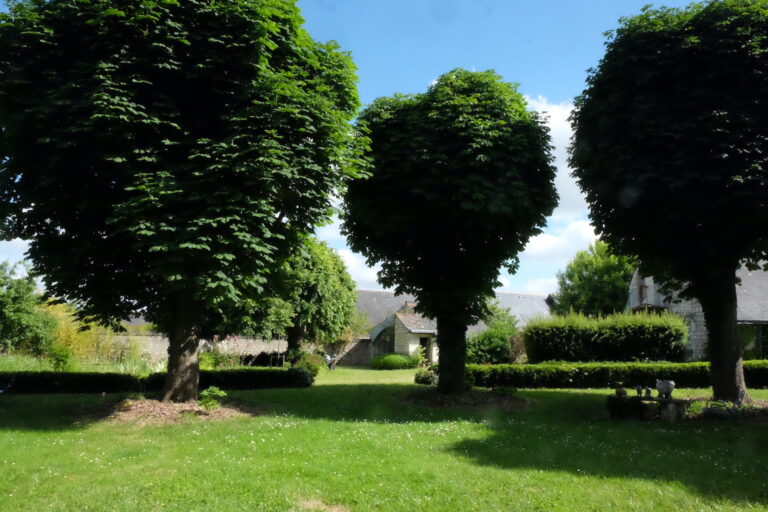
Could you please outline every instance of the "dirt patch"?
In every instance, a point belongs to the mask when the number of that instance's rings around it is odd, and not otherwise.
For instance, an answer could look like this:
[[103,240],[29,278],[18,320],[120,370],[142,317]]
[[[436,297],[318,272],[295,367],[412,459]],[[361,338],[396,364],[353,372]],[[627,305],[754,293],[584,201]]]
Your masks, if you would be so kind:
[[299,502],[299,506],[305,510],[321,512],[347,512],[348,508],[344,506],[340,505],[330,505],[316,499],[312,499]]
[[460,394],[452,395],[439,394],[434,388],[418,389],[407,396],[409,401],[417,405],[432,407],[457,407],[477,409],[483,409],[489,407],[496,407],[508,411],[517,410],[527,405],[528,401],[516,395],[511,391],[502,389],[496,390],[481,390],[473,389]]
[[196,418],[205,421],[225,420],[256,415],[256,411],[246,409],[240,406],[235,406],[231,404],[224,404],[214,410],[208,411],[193,402],[187,403],[165,403],[155,400],[141,400],[125,399],[118,403],[114,411],[106,420],[116,423],[130,423],[144,426],[148,425],[157,426],[180,423],[192,418]]

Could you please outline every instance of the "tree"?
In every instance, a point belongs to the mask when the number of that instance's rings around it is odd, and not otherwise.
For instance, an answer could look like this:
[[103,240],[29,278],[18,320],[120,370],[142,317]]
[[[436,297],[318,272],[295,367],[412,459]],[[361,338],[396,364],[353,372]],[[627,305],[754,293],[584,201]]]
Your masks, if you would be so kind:
[[512,348],[511,341],[517,332],[517,319],[505,308],[501,307],[496,300],[488,302],[488,312],[482,319],[487,329],[469,337],[467,341],[467,362],[477,364],[504,364],[512,362]]
[[359,126],[371,137],[372,177],[351,183],[347,191],[343,227],[353,250],[364,253],[369,264],[381,263],[378,279],[384,286],[395,287],[397,293],[413,293],[418,299],[417,311],[437,321],[440,368],[440,391],[446,393],[462,392],[465,384],[466,329],[486,313],[486,300],[493,295],[500,267],[505,265],[513,272],[518,263],[517,256],[529,238],[538,233],[557,202],[548,130],[537,114],[527,111],[525,101],[512,84],[504,83],[493,71],[473,72],[457,69],[439,77],[426,93],[377,99],[359,115]]
[[234,0],[223,2],[200,0],[31,0],[15,4],[0,19],[0,126],[2,130],[0,169],[0,236],[29,239],[33,273],[41,276],[50,295],[76,303],[81,318],[114,326],[138,310],[170,338],[168,368],[163,400],[188,401],[197,397],[199,339],[213,326],[246,316],[251,299],[262,296],[269,277],[290,253],[300,233],[308,233],[330,213],[329,193],[344,185],[357,154],[349,122],[359,106],[352,60],[334,44],[316,44],[301,27],[302,20],[292,0]]
[[341,337],[352,321],[357,297],[355,283],[350,276],[342,259],[324,243],[309,238],[306,245],[289,260],[283,270],[287,291],[285,298],[292,307],[293,312],[291,323],[286,333],[288,352],[300,350],[302,342],[333,343]]
[[635,258],[613,254],[608,244],[597,239],[586,251],[579,251],[569,263],[564,271],[557,274],[558,288],[552,310],[557,314],[566,314],[571,311],[591,316],[607,315],[624,310],[627,301],[629,284],[637,263]]
[[7,262],[0,262],[0,351],[16,350],[22,350],[35,355],[41,355],[48,352],[54,341],[55,319],[42,309],[43,305],[40,294],[36,292],[36,285],[33,278],[28,274],[19,276],[18,265],[12,265]]
[[768,77],[768,8],[763,0],[725,0],[693,5],[684,9],[645,9],[640,15],[623,20],[619,29],[608,39],[605,56],[590,74],[587,88],[578,99],[571,119],[575,130],[570,159],[573,173],[586,194],[594,224],[602,239],[623,254],[638,255],[643,273],[663,279],[674,278],[685,284],[684,295],[701,301],[708,330],[713,390],[716,398],[734,400],[745,387],[736,327],[736,272],[742,260],[754,265],[768,255],[765,229],[768,213]]

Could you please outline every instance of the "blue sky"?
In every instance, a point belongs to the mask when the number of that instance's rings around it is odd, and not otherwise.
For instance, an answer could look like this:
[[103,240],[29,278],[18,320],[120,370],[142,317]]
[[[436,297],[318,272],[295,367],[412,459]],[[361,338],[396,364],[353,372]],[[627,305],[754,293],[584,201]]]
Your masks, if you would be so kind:
[[[583,90],[588,69],[596,66],[604,51],[605,32],[617,28],[619,18],[639,13],[648,0],[560,0],[538,1],[506,0],[299,0],[308,30],[316,40],[337,40],[343,49],[350,52],[358,68],[360,97],[364,104],[380,96],[424,92],[436,77],[457,67],[478,70],[493,69],[507,81],[519,84],[519,91],[528,98],[530,107],[548,114],[558,168],[557,187],[562,200],[543,233],[532,239],[520,257],[520,266],[516,275],[501,273],[502,291],[548,293],[556,290],[556,273],[563,268],[578,250],[586,249],[596,236],[589,222],[586,205],[566,166],[566,149],[571,133],[567,120],[574,98]],[[375,270],[367,267],[362,257],[351,252],[338,232],[338,225],[321,228],[317,234],[339,252],[361,288],[376,289]],[[668,1],[654,5],[683,6],[690,2]]]
[[[521,256],[521,265],[515,276],[501,273],[502,291],[548,293],[556,290],[555,276],[578,250],[585,249],[594,238],[582,196],[568,174],[565,158],[570,131],[567,121],[573,98],[583,90],[587,69],[597,64],[603,52],[604,32],[616,28],[620,17],[638,13],[647,0],[559,0],[539,1],[507,0],[298,0],[308,31],[317,40],[337,40],[344,50],[350,51],[358,68],[360,97],[364,104],[380,96],[424,92],[436,77],[457,67],[479,70],[494,69],[507,81],[519,84],[519,91],[528,97],[531,108],[548,113],[558,167],[557,187],[561,197],[561,204],[550,219],[544,233],[531,240]],[[376,289],[375,270],[367,267],[362,257],[350,252],[335,223],[318,230],[318,235],[339,251],[360,288]],[[0,242],[0,260],[20,261],[26,248],[24,241]],[[683,6],[689,2],[670,1],[654,5]]]

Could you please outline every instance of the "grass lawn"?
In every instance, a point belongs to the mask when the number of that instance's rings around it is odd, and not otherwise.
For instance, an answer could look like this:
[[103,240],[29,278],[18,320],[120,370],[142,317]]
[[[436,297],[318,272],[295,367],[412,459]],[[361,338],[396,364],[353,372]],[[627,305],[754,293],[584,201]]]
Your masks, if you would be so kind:
[[[79,411],[107,409],[102,404],[115,402],[119,397],[94,395],[24,396],[0,395],[0,511],[97,510],[140,511],[399,511],[709,511],[768,510],[768,424],[724,421],[690,421],[673,424],[610,421],[604,409],[605,390],[540,390],[519,392],[530,404],[518,411],[446,409],[412,405],[405,396],[417,387],[411,384],[413,371],[377,371],[341,368],[322,375],[314,388],[232,392],[232,399],[261,411],[257,415],[216,423],[190,418],[181,424],[161,427],[128,426],[98,421],[83,422]],[[675,390],[675,394],[707,395],[705,390]],[[752,391],[754,397],[768,400],[768,390]]]

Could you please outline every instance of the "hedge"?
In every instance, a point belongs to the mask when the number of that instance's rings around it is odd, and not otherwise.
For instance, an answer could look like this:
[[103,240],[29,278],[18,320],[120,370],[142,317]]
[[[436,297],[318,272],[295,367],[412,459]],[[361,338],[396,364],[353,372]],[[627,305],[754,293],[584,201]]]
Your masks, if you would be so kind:
[[372,359],[371,366],[372,369],[381,370],[392,370],[417,368],[421,361],[420,357],[394,353],[378,355]]
[[[639,385],[655,388],[655,379],[674,380],[677,387],[694,387],[705,388],[710,386],[709,363],[698,362],[696,363],[568,363],[505,365],[467,365],[467,373],[473,377],[476,386],[485,387],[552,388],[601,388],[622,386],[630,388]],[[768,361],[762,360],[744,361],[745,380],[749,388],[768,388]],[[439,372],[439,368],[433,365],[432,369]]]
[[683,361],[688,335],[687,323],[679,316],[667,314],[639,313],[635,314],[617,314],[596,318],[575,314],[533,320],[526,326],[523,335],[527,355],[529,362],[556,361],[584,362],[597,361]]
[[[81,393],[152,392],[161,390],[165,379],[166,373],[155,373],[143,378],[132,375],[113,373],[41,372],[0,372],[0,389],[7,389],[7,393]],[[284,369],[280,368],[252,368],[248,369],[200,371],[200,390],[213,386],[225,389],[237,389],[241,390],[286,387],[309,387],[314,379],[306,370],[295,368]]]

